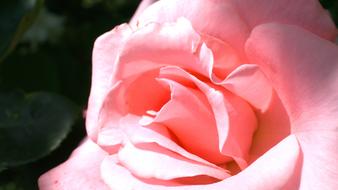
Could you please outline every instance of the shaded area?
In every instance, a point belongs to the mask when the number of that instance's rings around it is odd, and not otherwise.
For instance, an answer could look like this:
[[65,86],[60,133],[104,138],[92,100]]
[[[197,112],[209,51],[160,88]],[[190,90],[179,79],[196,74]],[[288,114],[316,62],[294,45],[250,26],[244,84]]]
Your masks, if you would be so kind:
[[[18,92],[26,94],[41,92],[46,92],[58,95],[67,99],[83,111],[86,107],[90,89],[91,71],[91,55],[93,44],[96,38],[105,32],[112,29],[116,25],[128,21],[140,1],[134,0],[45,0],[44,4],[32,25],[20,38],[16,47],[0,64],[0,92],[7,94],[14,94]],[[67,137],[56,150],[52,151],[49,155],[41,159],[24,165],[12,166],[0,173],[0,190],[8,190],[21,189],[26,190],[37,189],[37,180],[40,175],[61,163],[67,159],[72,151],[81,141],[85,135],[84,119],[79,112],[76,121]],[[50,134],[54,131],[49,130],[47,125],[56,122],[49,119],[43,125]],[[5,36],[1,32],[1,37],[7,40],[9,44],[11,33]],[[17,106],[23,103],[18,97]],[[15,99],[15,96],[8,95],[8,99]],[[7,27],[7,25],[2,25],[4,29],[12,29]],[[4,124],[5,120],[1,120],[0,124]],[[12,11],[9,7],[7,13]],[[12,1],[17,4],[20,1]],[[18,137],[23,133],[17,133]],[[39,109],[37,104],[34,108]],[[59,112],[63,112],[60,107]],[[7,101],[2,98],[3,102]],[[14,5],[10,5],[15,9]]]

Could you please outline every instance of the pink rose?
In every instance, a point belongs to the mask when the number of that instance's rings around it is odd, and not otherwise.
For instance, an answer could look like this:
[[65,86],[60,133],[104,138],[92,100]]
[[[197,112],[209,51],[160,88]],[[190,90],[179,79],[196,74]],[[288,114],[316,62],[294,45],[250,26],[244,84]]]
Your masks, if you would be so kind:
[[92,86],[87,113],[87,126],[88,138],[74,152],[66,162],[41,176],[39,183],[40,189],[61,189],[174,190],[264,189],[338,189],[338,48],[333,42],[338,32],[328,14],[316,0],[163,0],[152,4],[152,1],[143,1],[137,12],[129,24],[122,24],[98,38],[94,45]]

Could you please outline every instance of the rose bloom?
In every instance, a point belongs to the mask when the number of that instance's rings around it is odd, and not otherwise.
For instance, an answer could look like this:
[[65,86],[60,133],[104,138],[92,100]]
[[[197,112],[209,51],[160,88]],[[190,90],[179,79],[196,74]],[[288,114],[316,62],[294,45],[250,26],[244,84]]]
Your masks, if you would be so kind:
[[66,162],[42,175],[39,180],[39,187],[44,190],[59,189],[171,190],[280,189],[338,189],[338,47],[333,43],[338,32],[329,16],[317,0],[164,0],[155,2],[144,0],[129,23],[121,25],[104,34],[96,40],[93,52],[93,64],[92,85],[86,118],[87,137]]

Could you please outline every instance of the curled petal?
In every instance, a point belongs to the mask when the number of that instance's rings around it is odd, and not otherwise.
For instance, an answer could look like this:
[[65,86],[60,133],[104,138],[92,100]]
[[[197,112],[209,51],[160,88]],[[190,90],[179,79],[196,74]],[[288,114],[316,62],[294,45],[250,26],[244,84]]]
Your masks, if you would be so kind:
[[96,140],[99,127],[97,126],[99,113],[101,107],[104,101],[104,99],[110,88],[116,84],[112,80],[113,76],[112,76],[116,69],[116,66],[119,54],[124,42],[129,36],[132,32],[129,26],[125,24],[123,24],[104,34],[98,38],[95,42],[93,53],[92,80],[91,89],[86,117],[86,127],[88,136],[94,140]]
[[160,79],[161,81],[170,85],[171,91],[171,100],[166,103],[157,114],[153,121],[159,123],[164,124],[177,138],[180,144],[186,149],[192,153],[204,158],[213,163],[223,163],[229,159],[229,158],[221,154],[218,148],[217,130],[212,111],[207,101],[202,92],[192,88],[188,88],[174,81],[166,79]]
[[117,69],[118,71],[115,75],[115,80],[123,80],[132,76],[139,75],[148,71],[157,69],[163,66],[169,65],[173,65],[192,70],[199,73],[207,75],[207,70],[208,66],[204,66],[203,62],[200,63],[196,54],[201,44],[201,37],[192,27],[189,20],[180,17],[177,21],[161,24],[155,23],[151,23],[134,32],[127,41],[120,56]]
[[218,83],[250,103],[253,106],[257,109],[261,110],[263,113],[268,108],[272,98],[273,92],[271,85],[268,80],[264,74],[257,65],[249,64],[245,64],[238,67],[231,73],[227,77],[222,83]]
[[159,184],[157,185],[146,183],[132,175],[129,171],[121,166],[114,163],[113,159],[107,160],[109,162],[103,162],[101,168],[101,172],[103,179],[112,189],[141,190],[208,190],[231,189],[237,189],[241,190],[250,189],[298,189],[300,178],[300,170],[302,163],[302,158],[301,153],[297,139],[294,135],[291,135],[270,150],[242,172],[232,177],[226,179],[220,182],[207,185],[180,185],[171,181],[166,181],[168,184]]
[[[166,127],[158,124],[155,125],[153,124],[146,126],[139,125],[142,121],[139,116],[127,115],[121,119],[119,127],[111,126],[113,127],[108,127],[101,131],[99,134],[98,142],[100,146],[111,148],[124,144],[126,140],[127,141],[135,144],[155,143],[160,146],[178,154],[194,162],[211,167],[216,168],[223,170],[217,166],[187,151],[183,148],[175,143]],[[110,153],[115,153],[118,151],[115,147]]]
[[203,92],[209,103],[213,112],[217,129],[219,150],[225,155],[234,158],[242,169],[246,167],[246,155],[251,143],[251,139],[256,127],[256,122],[255,117],[250,107],[244,102],[237,97],[232,95],[232,94],[221,89],[216,90],[185,71],[177,67],[169,67],[161,68],[160,77],[171,79],[176,80],[174,79],[180,78],[192,82],[202,92]]
[[231,176],[224,170],[218,169],[204,165],[192,162],[185,158],[177,154],[160,147],[153,144],[138,144],[143,148],[138,148],[137,145],[135,146],[130,143],[126,143],[118,152],[118,158],[119,162],[125,167],[129,169],[133,174],[143,178],[153,178],[165,180],[170,180],[175,178],[196,176],[201,175],[205,175],[213,177],[221,180],[225,178]]

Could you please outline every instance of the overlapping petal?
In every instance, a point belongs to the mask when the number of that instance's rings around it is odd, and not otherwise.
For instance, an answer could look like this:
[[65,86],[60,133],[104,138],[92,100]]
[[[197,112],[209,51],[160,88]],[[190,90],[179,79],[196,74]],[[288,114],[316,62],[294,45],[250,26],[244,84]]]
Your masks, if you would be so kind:
[[291,132],[295,134],[299,142],[303,155],[302,180],[300,185],[301,189],[315,189],[321,187],[328,187],[334,189],[338,187],[336,181],[338,174],[337,165],[338,151],[337,147],[338,139],[337,133],[338,127],[338,121],[337,117],[338,111],[338,47],[333,43],[320,38],[298,27],[278,24],[268,24],[257,27],[246,44],[246,50],[251,58],[261,65],[266,74],[270,79],[273,85],[280,97],[290,118],[291,126]]
[[283,0],[275,1],[271,2],[270,0],[244,0],[246,1],[230,0],[231,4],[235,6],[241,16],[252,29],[256,26],[261,24],[274,22],[275,23],[280,23],[299,26],[323,38],[330,40],[334,40],[337,34],[337,30],[331,18],[330,17],[329,12],[322,7],[318,0],[300,0],[296,1],[292,0]]
[[291,134],[291,126],[288,115],[280,99],[277,94],[273,92],[268,109],[264,112],[256,112],[256,116],[258,121],[258,127],[254,135],[252,143],[250,150],[250,162],[252,162],[281,141],[289,135]]
[[148,143],[135,145],[135,146],[131,143],[127,143],[118,151],[117,155],[120,164],[121,164],[129,170],[135,175],[139,177],[146,178],[152,178],[166,180],[171,180],[176,178],[197,176],[202,175],[206,175],[217,179],[222,180],[230,176],[226,171],[218,168],[211,167],[201,164],[195,163],[180,155],[170,151],[154,144],[150,144]]
[[188,20],[184,18],[180,18],[172,22],[162,24],[154,23],[150,23],[134,32],[128,39],[121,53],[117,67],[118,72],[114,73],[114,80],[116,81],[137,75],[139,75],[150,70],[154,70],[167,65],[173,65],[194,71],[201,74],[208,75],[209,62],[200,62],[199,57],[199,49],[202,44],[202,41],[200,36],[193,28]]
[[203,93],[196,89],[186,87],[174,81],[165,79],[159,79],[170,86],[171,90],[171,100],[164,105],[158,113],[152,122],[160,123],[168,127],[168,128],[177,138],[181,146],[188,150],[190,152],[206,159],[213,163],[222,163],[229,159],[220,153],[218,146],[217,130],[212,111],[208,102]]
[[253,163],[241,173],[217,183],[206,185],[180,185],[174,182],[167,182],[170,184],[159,184],[155,185],[150,183],[147,183],[134,176],[125,168],[117,164],[116,159],[111,158],[102,163],[101,170],[103,179],[112,189],[156,190],[208,190],[231,189],[237,189],[241,190],[250,189],[285,189],[298,187],[300,180],[300,168],[302,164],[302,158],[298,142],[295,136],[291,135],[282,141]]
[[[316,129],[319,130],[337,130],[338,118],[337,119],[338,105],[338,92],[337,88],[338,84],[338,47],[333,43],[320,38],[307,31],[296,26],[277,24],[264,24],[256,28],[246,44],[246,52],[253,62],[259,64],[279,96],[290,118],[292,126],[292,132],[312,130]],[[310,125],[301,124],[304,122]]]
[[249,34],[250,30],[245,22],[238,13],[238,12],[228,1],[218,0],[197,0],[193,2],[186,0],[165,0],[163,1],[158,1],[150,6],[140,15],[139,20],[140,26],[143,26],[151,22],[163,23],[176,21],[177,18],[182,17],[187,18],[198,32],[207,34],[213,36],[229,43],[238,50],[240,50]]
[[100,110],[105,97],[109,90],[114,84],[112,80],[112,75],[116,70],[116,63],[118,59],[119,54],[124,42],[132,32],[129,26],[125,24],[123,24],[106,33],[98,38],[95,43],[93,52],[92,81],[91,87],[91,91],[88,104],[88,109],[86,113],[86,126],[87,132],[89,137],[95,140],[98,132],[99,127],[97,126],[98,120],[99,110]]
[[140,144],[151,144],[155,143],[163,148],[167,149],[188,159],[195,163],[208,166],[214,168],[225,171],[225,170],[211,163],[200,157],[189,152],[180,146],[171,138],[171,134],[168,129],[164,126],[159,124],[152,124],[145,126],[141,126],[142,120],[139,116],[132,115],[128,115],[121,118],[118,126],[112,126],[105,128],[99,133],[98,140],[98,144],[106,149],[110,154],[114,154],[118,152],[116,148],[111,151],[108,149],[118,145],[122,145],[129,142],[135,145]]
[[291,0],[269,2],[268,0],[260,0],[238,1],[232,0],[228,1],[224,0],[197,0],[192,3],[188,0],[163,0],[155,3],[148,7],[139,17],[140,24],[144,25],[150,22],[155,22],[162,23],[175,21],[178,17],[186,17],[191,21],[194,28],[201,33],[205,33],[218,38],[229,43],[238,50],[241,51],[245,42],[251,31],[254,27],[260,24],[274,22],[283,23],[301,26],[314,33],[326,39],[334,40],[337,33],[335,26],[330,18],[328,12],[323,9],[317,0],[300,0],[296,2]]
[[171,79],[179,78],[190,81],[202,92],[203,92],[209,103],[213,112],[216,124],[218,137],[218,143],[219,149],[223,154],[233,158],[241,168],[245,168],[247,164],[246,160],[248,151],[251,143],[253,133],[256,128],[256,119],[253,112],[246,102],[244,102],[237,97],[228,92],[213,88],[187,72],[177,67],[169,67],[161,68],[160,77]]
[[219,83],[218,84],[223,86],[235,94],[239,96],[250,103],[250,105],[263,112],[269,107],[274,92],[272,87],[270,83],[266,77],[262,72],[258,66],[253,64],[243,64],[235,69],[232,73],[230,73],[224,81]]

